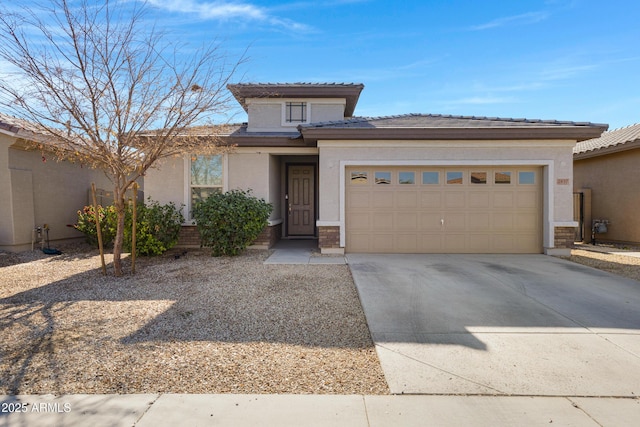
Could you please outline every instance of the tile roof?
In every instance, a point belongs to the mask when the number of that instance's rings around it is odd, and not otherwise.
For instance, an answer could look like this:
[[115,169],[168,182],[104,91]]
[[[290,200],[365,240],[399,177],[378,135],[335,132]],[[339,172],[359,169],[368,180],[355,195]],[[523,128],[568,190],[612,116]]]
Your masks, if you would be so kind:
[[592,157],[607,154],[613,152],[636,148],[640,147],[640,124],[634,124],[629,126],[603,133],[600,137],[580,142],[573,149],[574,156],[583,157]]
[[514,118],[507,118],[476,116],[444,115],[438,114],[405,114],[401,115],[374,117],[355,117],[347,120],[305,124],[300,125],[301,128],[467,128],[480,127],[484,128],[491,127],[536,127],[547,126],[552,127],[571,126],[605,127],[608,125],[583,122]]
[[321,83],[298,82],[294,83],[248,83],[228,84],[227,87],[246,112],[248,110],[247,99],[256,98],[344,98],[346,101],[345,116],[350,117],[352,116],[364,85],[360,83]]
[[0,130],[10,133],[15,134],[17,137],[19,133],[40,133],[35,125],[27,121],[2,113],[0,113]]

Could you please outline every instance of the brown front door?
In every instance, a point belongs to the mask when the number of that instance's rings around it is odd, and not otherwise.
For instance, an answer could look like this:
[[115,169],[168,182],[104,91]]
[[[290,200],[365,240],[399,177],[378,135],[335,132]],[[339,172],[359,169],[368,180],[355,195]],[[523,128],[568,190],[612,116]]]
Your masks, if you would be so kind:
[[314,235],[315,225],[315,210],[314,177],[315,173],[313,165],[290,165],[288,168],[288,197],[287,201],[288,217],[288,235],[309,236]]

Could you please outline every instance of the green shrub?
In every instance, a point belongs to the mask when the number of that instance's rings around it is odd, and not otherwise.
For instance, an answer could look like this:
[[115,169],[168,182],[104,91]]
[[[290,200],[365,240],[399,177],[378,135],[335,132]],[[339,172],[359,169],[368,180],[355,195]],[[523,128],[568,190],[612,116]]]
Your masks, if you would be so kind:
[[[183,222],[182,208],[178,208],[172,203],[161,205],[157,202],[149,199],[146,204],[142,203],[137,205],[136,239],[137,255],[160,255],[177,244],[180,229]],[[104,208],[98,205],[98,210],[104,247],[112,245],[115,238],[117,223],[117,215],[114,205]],[[93,206],[86,206],[78,212],[78,222],[73,226],[85,234],[89,243],[97,247],[97,232]],[[132,232],[132,205],[128,204],[125,214],[125,223],[123,247],[125,251],[131,252]]]
[[259,199],[251,195],[251,191],[233,190],[225,193],[215,193],[203,201],[197,203],[193,210],[193,215],[204,247],[211,248],[213,257],[225,255],[234,256],[240,253],[253,242],[267,225],[267,220],[274,207],[263,199]]
[[[86,206],[81,210],[77,210],[78,218],[75,228],[86,235],[88,243],[96,247],[98,246],[97,231],[95,219],[95,210],[93,206]],[[105,247],[112,245],[116,232],[116,212],[114,206],[103,207],[98,204],[98,211],[103,243]]]
[[[179,234],[184,218],[182,214],[182,208],[178,209],[173,202],[165,205],[160,205],[157,201],[153,201],[149,198],[145,204],[137,204],[137,210],[136,243],[137,255],[160,255],[177,244]],[[131,252],[132,232],[132,207],[130,204],[127,209],[125,219],[124,242],[124,250]]]

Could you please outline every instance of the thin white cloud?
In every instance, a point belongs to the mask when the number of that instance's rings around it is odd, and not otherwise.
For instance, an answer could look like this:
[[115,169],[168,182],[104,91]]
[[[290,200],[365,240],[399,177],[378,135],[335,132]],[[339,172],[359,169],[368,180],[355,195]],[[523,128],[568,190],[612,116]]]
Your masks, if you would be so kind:
[[274,26],[288,29],[299,32],[308,32],[313,31],[311,27],[304,24],[295,22],[291,20],[272,15],[268,9],[251,3],[231,1],[224,1],[202,2],[195,0],[149,0],[149,4],[155,7],[166,11],[178,13],[195,14],[202,20],[235,21],[256,21],[268,24]]
[[473,31],[481,31],[500,27],[509,26],[532,24],[542,21],[548,18],[549,14],[546,12],[539,11],[541,12],[533,12],[505,17],[499,18],[496,19],[483,24],[472,26],[469,29]]

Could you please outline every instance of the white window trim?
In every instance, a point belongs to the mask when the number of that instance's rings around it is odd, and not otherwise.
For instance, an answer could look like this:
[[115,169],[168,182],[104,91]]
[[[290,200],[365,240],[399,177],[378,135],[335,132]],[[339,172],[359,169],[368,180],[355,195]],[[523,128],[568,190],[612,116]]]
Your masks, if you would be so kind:
[[[195,224],[195,220],[189,219],[189,213],[191,210],[191,183],[190,185],[191,178],[190,174],[191,168],[191,160],[192,154],[184,155],[184,186],[183,197],[185,209],[184,216],[186,222],[182,225],[191,225]],[[222,191],[225,192],[229,191],[228,158],[228,154],[218,154],[222,156],[222,169],[223,167],[222,176],[223,181],[222,184]]]

